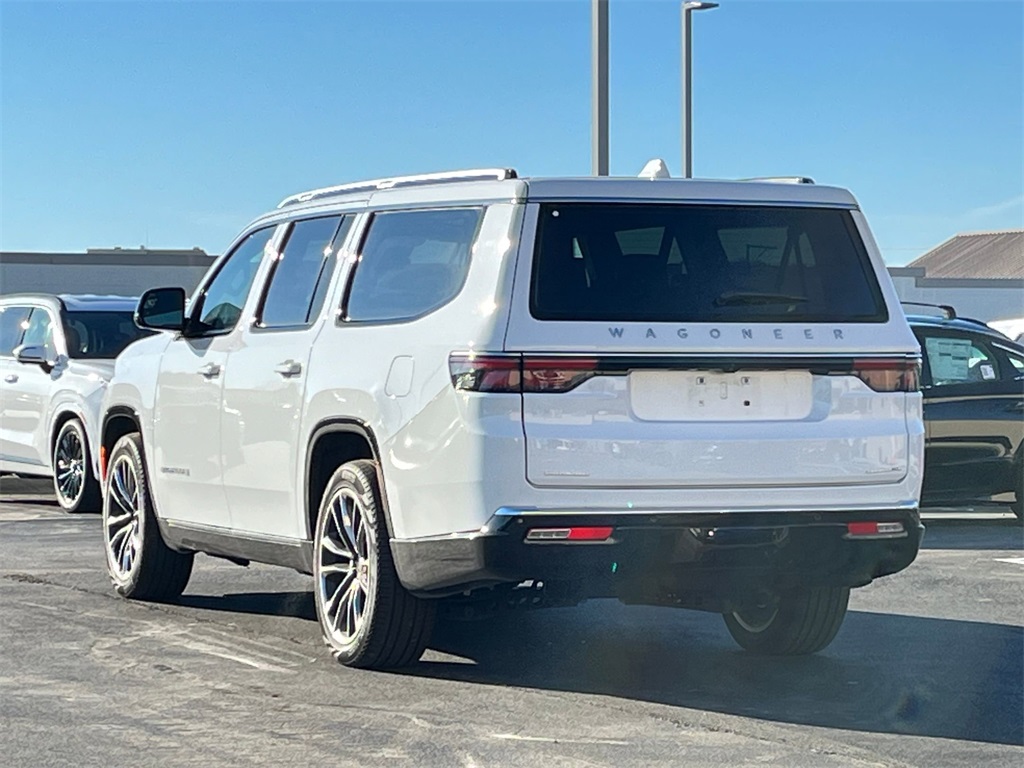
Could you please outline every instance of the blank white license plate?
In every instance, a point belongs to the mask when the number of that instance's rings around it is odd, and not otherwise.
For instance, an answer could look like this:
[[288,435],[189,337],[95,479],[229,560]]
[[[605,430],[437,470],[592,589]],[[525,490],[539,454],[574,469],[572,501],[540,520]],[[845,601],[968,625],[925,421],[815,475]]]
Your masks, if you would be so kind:
[[721,373],[697,371],[634,371],[629,374],[629,393],[632,412],[637,419],[650,421],[729,421],[752,420],[798,420],[806,418],[811,412],[813,404],[812,375],[807,371],[752,371],[732,373]]

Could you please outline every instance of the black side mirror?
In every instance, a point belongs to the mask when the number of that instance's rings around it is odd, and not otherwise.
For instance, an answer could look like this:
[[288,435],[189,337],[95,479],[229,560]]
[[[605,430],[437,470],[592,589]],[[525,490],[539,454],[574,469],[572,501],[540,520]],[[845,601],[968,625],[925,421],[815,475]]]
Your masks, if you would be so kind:
[[133,319],[138,327],[157,330],[166,330],[182,332],[185,324],[185,292],[181,287],[151,289],[142,294]]
[[36,364],[44,366],[51,366],[55,363],[48,359],[45,347],[38,345],[26,345],[18,347],[15,351],[15,355],[17,362],[25,364]]

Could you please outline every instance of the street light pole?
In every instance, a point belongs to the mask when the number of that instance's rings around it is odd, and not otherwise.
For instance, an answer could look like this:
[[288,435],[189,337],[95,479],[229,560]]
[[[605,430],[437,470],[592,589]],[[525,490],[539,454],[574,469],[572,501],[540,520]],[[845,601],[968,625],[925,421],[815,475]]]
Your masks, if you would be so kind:
[[609,141],[608,137],[609,119],[609,92],[608,83],[609,75],[608,36],[608,0],[592,0],[592,175],[597,176],[607,176],[609,172]]
[[682,3],[681,12],[682,18],[681,41],[682,110],[682,125],[681,134],[683,169],[683,178],[692,178],[692,92],[691,15],[693,11],[708,10],[718,7],[718,3],[693,0],[687,0]]

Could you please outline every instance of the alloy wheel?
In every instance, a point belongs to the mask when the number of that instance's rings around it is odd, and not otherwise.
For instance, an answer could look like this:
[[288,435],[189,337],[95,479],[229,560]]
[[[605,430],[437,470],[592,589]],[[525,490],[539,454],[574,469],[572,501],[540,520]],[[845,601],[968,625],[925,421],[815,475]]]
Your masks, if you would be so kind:
[[138,469],[128,456],[119,456],[113,464],[108,494],[111,499],[110,508],[105,522],[107,538],[108,558],[120,578],[128,578],[141,549],[140,534],[140,522],[142,513],[138,479]]
[[778,605],[758,605],[758,606],[745,609],[742,613],[738,612],[733,612],[733,617],[738,624],[744,629],[749,632],[754,633],[762,632],[770,626],[778,614]]
[[318,555],[319,559],[318,584],[323,611],[325,629],[338,645],[346,645],[352,642],[359,632],[364,622],[376,575],[376,565],[369,555],[374,546],[374,533],[367,520],[359,498],[350,489],[341,489],[329,502],[329,514],[325,516]]
[[85,464],[85,450],[78,432],[74,429],[69,428],[62,431],[55,451],[54,468],[57,490],[67,506],[73,506],[78,500],[84,487],[86,471]]

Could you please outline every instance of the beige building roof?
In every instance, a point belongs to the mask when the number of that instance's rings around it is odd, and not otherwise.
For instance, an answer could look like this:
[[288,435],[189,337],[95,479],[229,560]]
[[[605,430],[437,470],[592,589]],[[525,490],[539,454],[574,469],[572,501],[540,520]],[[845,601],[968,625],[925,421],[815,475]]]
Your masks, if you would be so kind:
[[959,234],[955,236],[908,264],[907,267],[923,268],[928,278],[980,278],[999,279],[1024,278],[1024,230],[1008,230],[1004,231]]

